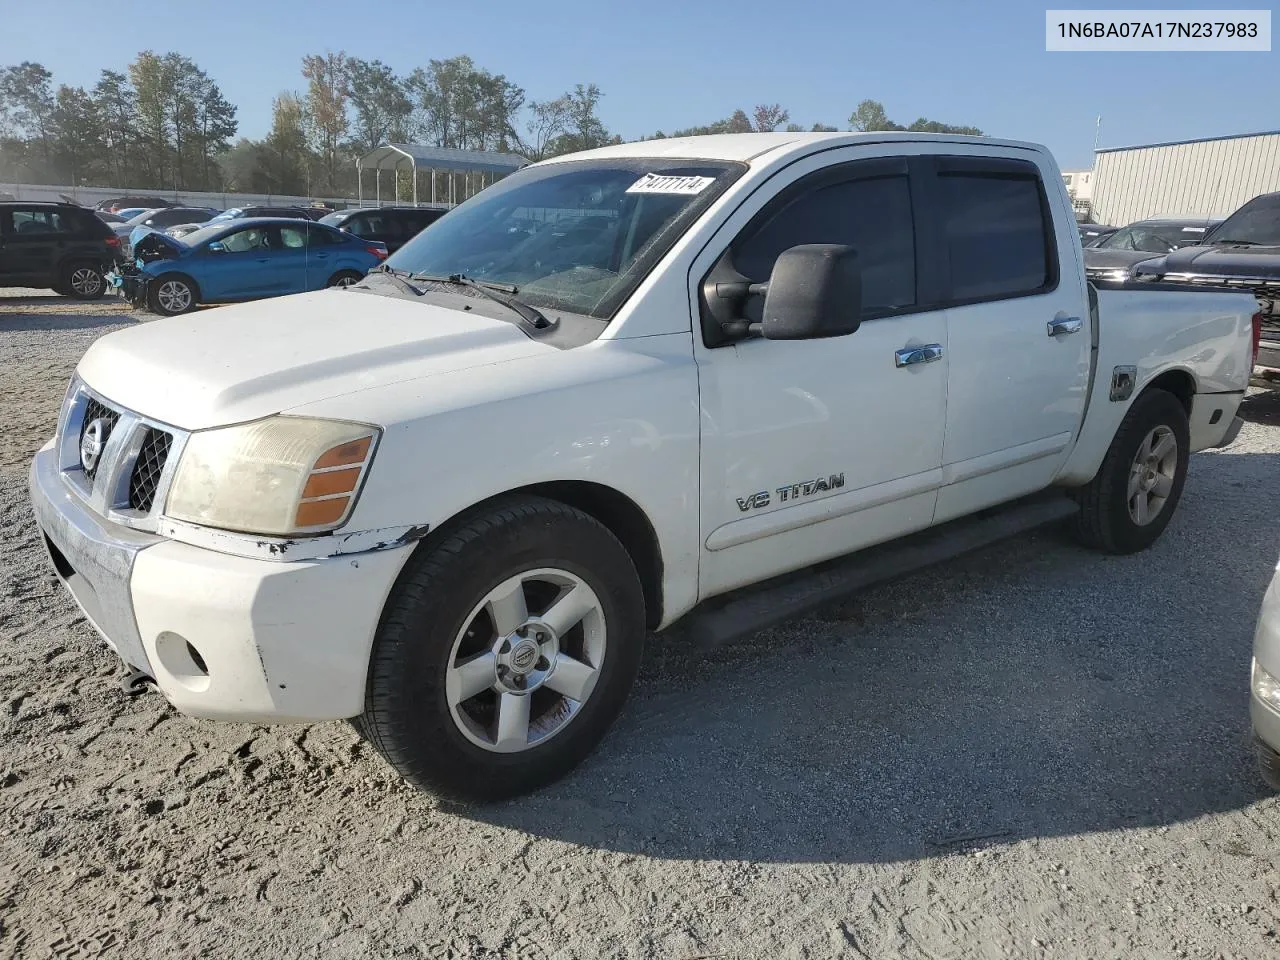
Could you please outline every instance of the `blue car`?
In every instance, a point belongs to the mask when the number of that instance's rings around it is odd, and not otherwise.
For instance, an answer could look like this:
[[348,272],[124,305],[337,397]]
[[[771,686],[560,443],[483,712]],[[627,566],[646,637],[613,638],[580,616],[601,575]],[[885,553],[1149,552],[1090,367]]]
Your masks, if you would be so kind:
[[253,218],[212,224],[179,240],[145,227],[137,227],[129,237],[134,261],[107,275],[108,281],[137,306],[145,306],[162,315],[183,314],[200,304],[235,302],[353,284],[388,256],[385,244],[362,239],[318,223],[280,218]]

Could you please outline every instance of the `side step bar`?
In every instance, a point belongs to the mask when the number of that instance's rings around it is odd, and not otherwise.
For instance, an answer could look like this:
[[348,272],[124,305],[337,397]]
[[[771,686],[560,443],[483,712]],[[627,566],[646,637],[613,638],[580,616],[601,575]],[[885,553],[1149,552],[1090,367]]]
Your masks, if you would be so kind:
[[709,599],[665,631],[699,647],[714,647],[744,635],[787,621],[863,588],[908,574],[1077,514],[1078,505],[1061,491],[1051,491],[976,513],[924,531]]

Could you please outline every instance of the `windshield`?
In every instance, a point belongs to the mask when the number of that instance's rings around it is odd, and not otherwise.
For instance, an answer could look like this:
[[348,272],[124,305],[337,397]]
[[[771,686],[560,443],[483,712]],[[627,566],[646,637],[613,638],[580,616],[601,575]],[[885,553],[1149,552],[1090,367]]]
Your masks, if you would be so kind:
[[211,220],[210,223],[179,238],[174,238],[176,242],[194,247],[214,237],[227,229],[225,223],[214,224]]
[[124,223],[130,226],[134,226],[141,225],[143,222],[163,208],[155,208],[153,209],[145,210],[133,216]]
[[1256,198],[1245,205],[1225,220],[1204,239],[1203,243],[1229,243],[1236,242],[1280,247],[1280,193]]
[[727,162],[660,159],[578,160],[529,168],[508,177],[459,206],[416,236],[386,262],[390,268],[431,276],[464,275],[479,281],[514,286],[522,300],[537,306],[608,319],[652,267],[697,217],[745,168]]
[[1100,249],[1106,249],[1161,253],[1167,253],[1181,245],[1192,241],[1179,235],[1179,227],[1175,225],[1157,227],[1135,224],[1121,229],[1099,241],[1095,246]]
[[240,216],[242,212],[240,208],[231,208],[220,213],[211,218],[210,222],[222,222],[236,218]]
[[339,226],[348,215],[347,211],[337,211],[339,212],[330,213],[320,218],[318,222],[336,227]]

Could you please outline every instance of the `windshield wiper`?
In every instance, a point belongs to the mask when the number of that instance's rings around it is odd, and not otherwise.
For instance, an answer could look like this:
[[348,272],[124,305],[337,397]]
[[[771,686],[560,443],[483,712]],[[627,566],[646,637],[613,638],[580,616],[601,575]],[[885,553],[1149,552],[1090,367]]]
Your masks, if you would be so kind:
[[1237,239],[1212,239],[1208,245],[1227,245],[1250,246],[1255,246],[1262,245],[1258,242],[1249,240]]
[[401,271],[383,264],[376,268],[376,272],[386,275],[397,281],[414,294],[420,297],[424,295],[424,291],[411,282],[410,276],[407,272]]
[[541,330],[553,326],[552,322],[536,308],[514,296],[518,291],[517,287],[509,285],[478,281],[459,273],[446,276],[435,276],[423,274],[411,274],[408,279],[465,286],[477,291],[484,296],[505,306],[517,314],[534,329]]

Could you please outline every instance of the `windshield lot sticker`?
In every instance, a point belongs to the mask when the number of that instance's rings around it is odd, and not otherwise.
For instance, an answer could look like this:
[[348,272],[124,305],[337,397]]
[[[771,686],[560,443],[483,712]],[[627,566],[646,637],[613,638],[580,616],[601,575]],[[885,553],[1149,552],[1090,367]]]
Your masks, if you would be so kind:
[[714,178],[702,176],[674,176],[646,174],[628,188],[625,193],[636,193],[696,195],[714,182]]

